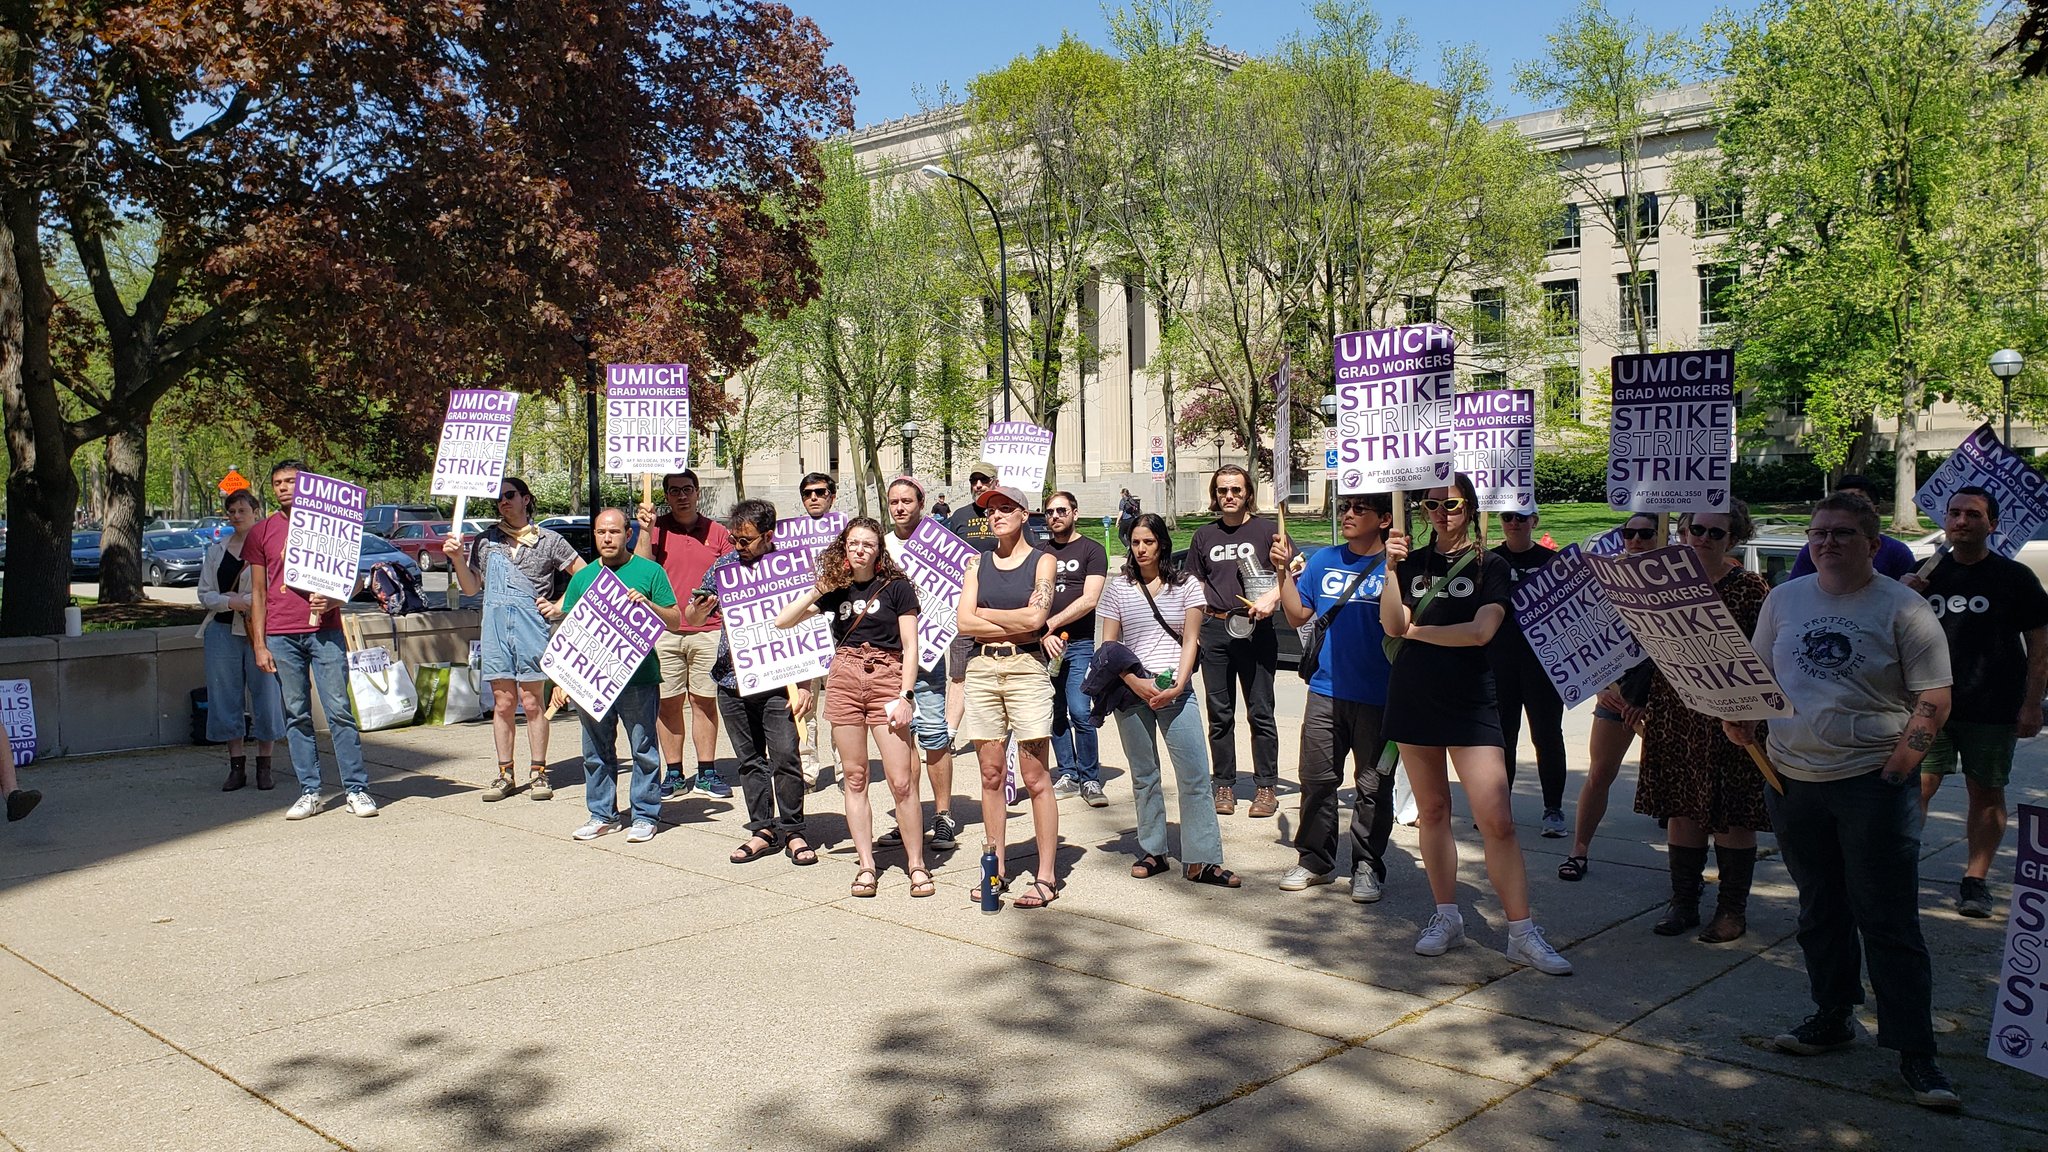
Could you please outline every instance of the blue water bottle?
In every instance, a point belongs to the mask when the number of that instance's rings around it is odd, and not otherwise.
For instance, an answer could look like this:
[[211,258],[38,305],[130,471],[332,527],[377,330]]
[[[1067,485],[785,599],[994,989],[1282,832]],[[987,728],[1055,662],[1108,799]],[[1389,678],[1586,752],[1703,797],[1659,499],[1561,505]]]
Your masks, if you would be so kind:
[[994,914],[1000,910],[1000,884],[999,859],[992,841],[985,841],[984,853],[981,860],[981,883],[980,906],[983,914]]

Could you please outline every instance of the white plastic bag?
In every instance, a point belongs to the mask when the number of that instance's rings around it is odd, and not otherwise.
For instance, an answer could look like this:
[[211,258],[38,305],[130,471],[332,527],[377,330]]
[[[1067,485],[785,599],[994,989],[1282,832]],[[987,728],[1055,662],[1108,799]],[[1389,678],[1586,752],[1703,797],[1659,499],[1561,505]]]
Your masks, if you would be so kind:
[[377,731],[414,724],[418,709],[418,697],[413,678],[403,664],[395,659],[388,649],[376,647],[351,651],[348,655],[348,687],[360,731]]
[[440,722],[444,725],[463,723],[484,717],[486,711],[480,691],[480,673],[474,665],[457,665],[450,668],[445,709]]

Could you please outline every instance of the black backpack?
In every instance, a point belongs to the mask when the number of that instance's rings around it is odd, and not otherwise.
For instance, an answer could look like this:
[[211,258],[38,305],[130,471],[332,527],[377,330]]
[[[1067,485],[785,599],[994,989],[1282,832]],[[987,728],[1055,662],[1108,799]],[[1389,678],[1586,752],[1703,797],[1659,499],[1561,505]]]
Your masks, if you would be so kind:
[[385,561],[373,565],[369,574],[368,583],[383,612],[393,617],[426,611],[427,606],[419,580],[412,571],[393,562]]

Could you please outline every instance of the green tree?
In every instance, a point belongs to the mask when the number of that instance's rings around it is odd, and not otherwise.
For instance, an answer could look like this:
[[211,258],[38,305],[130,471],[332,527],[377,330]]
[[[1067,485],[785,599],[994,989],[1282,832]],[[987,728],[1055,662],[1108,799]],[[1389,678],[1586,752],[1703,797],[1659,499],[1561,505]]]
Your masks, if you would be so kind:
[[1938,395],[1990,415],[2000,400],[1983,362],[1990,350],[2042,330],[2043,230],[2048,211],[2040,164],[2048,155],[2043,81],[2017,81],[1986,66],[1995,44],[1969,0],[1796,0],[1718,26],[1726,117],[1719,132],[1719,162],[1690,178],[1740,190],[1744,212],[1728,246],[1745,270],[1736,308],[1740,375],[1767,402],[1803,400],[1815,454],[1828,469],[1868,453],[1875,418],[1892,420],[1896,462],[1895,529],[1914,530],[1918,417]]

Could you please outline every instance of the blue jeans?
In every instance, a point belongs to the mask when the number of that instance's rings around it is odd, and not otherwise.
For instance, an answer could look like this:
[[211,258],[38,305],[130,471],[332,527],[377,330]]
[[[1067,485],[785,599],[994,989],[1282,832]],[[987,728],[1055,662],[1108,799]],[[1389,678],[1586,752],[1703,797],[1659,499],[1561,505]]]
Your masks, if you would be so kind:
[[1090,709],[1091,700],[1081,689],[1092,661],[1093,639],[1077,639],[1068,641],[1060,672],[1054,679],[1052,746],[1058,775],[1071,776],[1081,783],[1099,783],[1101,778],[1097,728]]
[[1185,691],[1169,706],[1157,710],[1141,705],[1116,712],[1119,735],[1129,766],[1138,819],[1138,839],[1146,853],[1164,856],[1168,850],[1167,828],[1156,737],[1163,736],[1176,775],[1182,843],[1181,860],[1188,864],[1222,864],[1222,847],[1211,782],[1205,724],[1191,692]]
[[290,756],[303,793],[317,795],[321,788],[319,756],[311,707],[312,693],[317,690],[329,727],[330,738],[343,786],[349,793],[366,790],[369,778],[362,759],[359,733],[349,694],[345,643],[340,629],[324,629],[317,632],[266,636],[266,645],[274,661],[282,695]]
[[615,753],[617,731],[622,720],[625,725],[632,762],[630,797],[633,821],[657,822],[661,802],[659,781],[662,763],[656,732],[660,683],[627,684],[605,716],[593,718],[578,708],[582,734],[586,805],[593,818],[609,822],[617,821],[617,759]]
[[1878,1045],[1907,1053],[1935,1053],[1931,1020],[1931,958],[1920,931],[1918,897],[1919,821],[1917,773],[1902,784],[1887,784],[1876,770],[1851,777],[1818,783],[1783,777],[1784,795],[1766,789],[1765,801],[1786,867],[1796,883],[1799,898],[1798,939],[1804,954],[1813,1002],[1822,1009],[1846,1009],[1865,1001],[1861,970],[1867,964],[1879,1022]]
[[203,650],[208,703],[206,738],[219,743],[244,738],[243,702],[246,691],[251,722],[249,736],[259,742],[275,741],[286,734],[277,676],[262,673],[255,666],[254,651],[246,636],[235,635],[231,623],[212,620],[206,627]]

